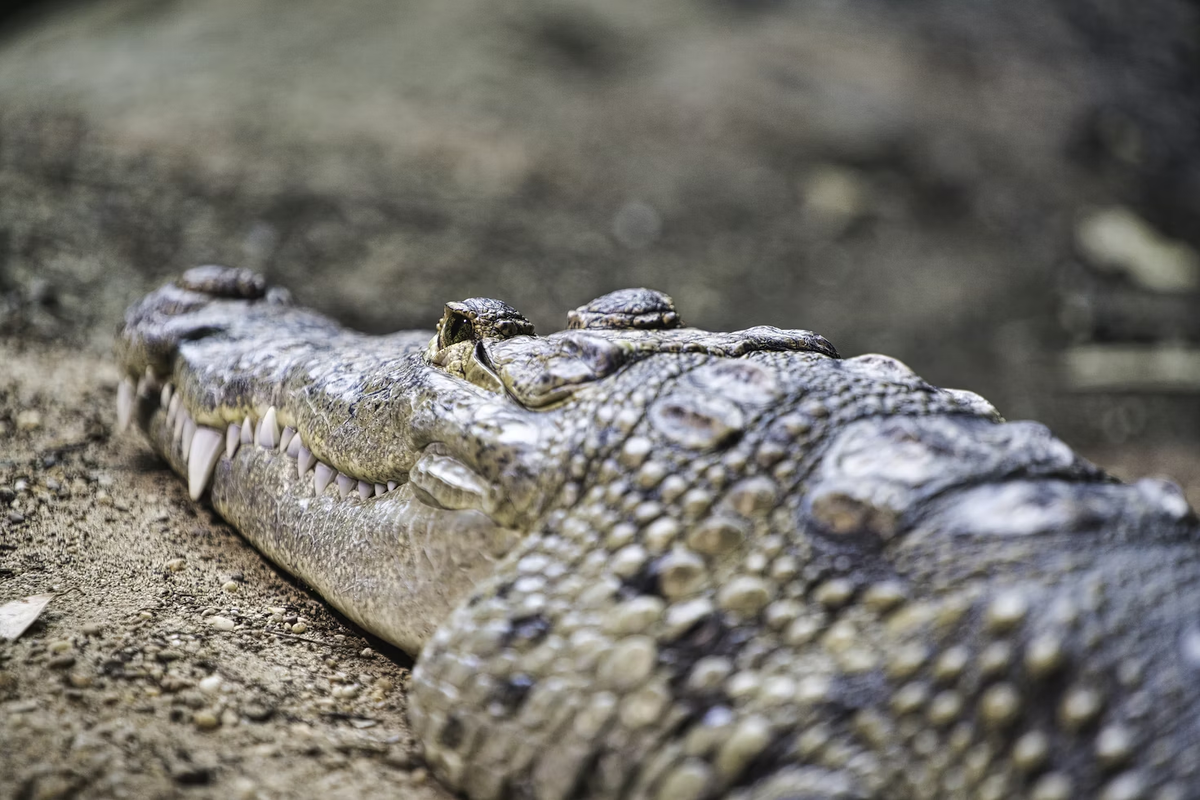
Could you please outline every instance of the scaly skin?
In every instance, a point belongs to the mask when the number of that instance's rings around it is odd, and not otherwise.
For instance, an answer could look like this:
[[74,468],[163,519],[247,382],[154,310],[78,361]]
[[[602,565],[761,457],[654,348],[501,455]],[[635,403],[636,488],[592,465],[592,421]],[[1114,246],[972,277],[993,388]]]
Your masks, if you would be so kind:
[[[840,358],[820,336],[768,328],[721,335],[683,327],[666,297],[640,289],[614,293],[570,314],[572,329],[543,338],[503,303],[479,299],[449,305],[438,331],[363,337],[301,308],[250,273],[201,267],[130,308],[117,349],[130,380],[122,389],[123,416],[135,415],[158,453],[188,477],[183,441],[193,446],[190,485],[265,554],[309,583],[356,622],[418,655],[410,696],[412,723],[439,778],[471,798],[980,798],[1200,798],[1200,572],[1196,518],[1173,485],[1163,482],[1116,483],[1034,423],[1003,423],[981,397],[931,387],[891,358]],[[260,442],[225,455],[225,433],[249,416]],[[345,475],[318,494],[310,454]],[[296,429],[290,455],[275,444]]]

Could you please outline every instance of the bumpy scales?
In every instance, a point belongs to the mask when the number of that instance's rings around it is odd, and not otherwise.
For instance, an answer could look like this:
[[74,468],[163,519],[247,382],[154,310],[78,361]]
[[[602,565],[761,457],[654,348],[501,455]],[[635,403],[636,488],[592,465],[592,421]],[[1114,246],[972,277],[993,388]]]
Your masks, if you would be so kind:
[[478,299],[448,305],[440,330],[371,337],[345,330],[247,272],[205,266],[131,307],[117,344],[127,378],[118,395],[121,422],[138,421],[156,450],[258,548],[364,627],[418,655],[410,696],[412,722],[436,775],[471,798],[871,799],[994,798],[1158,800],[1200,798],[1200,570],[1196,517],[1171,483],[1116,483],[1034,423],[1004,423],[978,395],[931,387],[894,359],[874,355],[843,359],[819,335],[762,327],[729,334],[683,328],[668,297],[644,289],[615,293],[571,313],[571,329],[543,337],[502,302]]

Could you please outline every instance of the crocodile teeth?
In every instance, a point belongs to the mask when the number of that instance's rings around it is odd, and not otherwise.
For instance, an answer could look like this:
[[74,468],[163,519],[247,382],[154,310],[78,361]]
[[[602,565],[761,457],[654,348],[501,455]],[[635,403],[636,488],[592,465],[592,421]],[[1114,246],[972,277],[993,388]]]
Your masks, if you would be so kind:
[[197,430],[197,426],[191,417],[184,412],[182,416],[184,416],[182,435],[182,456],[185,461],[189,459],[192,443]]
[[226,456],[231,459],[233,458],[240,446],[240,442],[241,426],[236,423],[230,423],[227,429],[225,437],[225,446]]
[[193,436],[188,457],[188,471],[189,493],[192,500],[199,500],[212,476],[216,465],[221,455],[224,436],[219,430],[204,426],[198,426]]
[[134,384],[127,378],[122,380],[118,386],[117,395],[117,430],[122,432],[128,429],[133,414],[134,396]]
[[387,491],[394,491],[399,485],[397,481],[391,480],[387,482]]
[[366,500],[373,496],[374,492],[374,485],[365,481],[359,480],[357,486],[359,495],[362,500]]
[[166,408],[169,406],[173,398],[173,386],[169,383],[164,383],[160,395],[160,406]]
[[[314,455],[305,447],[301,444],[298,449],[297,460],[297,465],[298,477],[302,478],[310,470],[318,463]],[[295,439],[299,440],[298,435]]]
[[387,486],[383,484],[374,484],[374,492],[375,496],[380,496],[386,493],[388,490]]
[[184,422],[187,415],[186,410],[181,407],[177,407],[172,424],[172,439],[174,443],[179,444],[182,438]]
[[337,476],[337,484],[339,493],[342,499],[345,499],[351,491],[355,488],[357,481],[343,473],[339,472]]
[[290,444],[296,433],[295,429],[289,426],[285,426],[282,431],[278,445],[281,451],[286,451]]
[[314,487],[316,494],[321,495],[337,474],[335,470],[323,463],[318,461],[315,466],[314,481]]
[[171,398],[168,405],[167,420],[168,427],[174,427],[178,414],[179,408],[181,404],[181,394],[175,393]]
[[288,456],[294,459],[298,459],[300,452],[303,447],[301,437],[290,427],[284,431],[285,439],[288,436],[287,431],[293,431],[290,439],[286,445],[286,452]]
[[258,444],[264,448],[273,449],[279,445],[280,439],[280,432],[277,421],[276,408],[271,406],[262,419],[258,427],[256,438]]
[[240,434],[240,440],[241,444],[254,444],[254,427],[249,416],[246,416],[242,424]]
[[144,375],[139,378],[136,387],[136,396],[141,397],[146,397],[150,396],[151,384],[147,376]]

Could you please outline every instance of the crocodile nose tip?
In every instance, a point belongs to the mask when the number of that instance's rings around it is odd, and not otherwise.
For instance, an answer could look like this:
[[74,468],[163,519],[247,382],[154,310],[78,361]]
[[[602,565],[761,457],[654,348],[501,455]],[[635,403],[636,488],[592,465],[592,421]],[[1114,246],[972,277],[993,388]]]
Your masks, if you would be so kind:
[[600,297],[568,313],[568,329],[625,329],[664,330],[682,327],[683,323],[675,309],[673,301],[666,293],[643,288],[633,288],[615,291]]

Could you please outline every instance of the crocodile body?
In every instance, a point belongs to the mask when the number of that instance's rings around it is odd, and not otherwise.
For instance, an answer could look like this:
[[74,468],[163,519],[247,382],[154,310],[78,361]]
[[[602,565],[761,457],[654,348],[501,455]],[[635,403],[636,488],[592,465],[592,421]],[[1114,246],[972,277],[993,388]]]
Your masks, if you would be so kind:
[[875,355],[844,359],[814,333],[765,328],[717,334],[683,327],[668,298],[642,289],[614,293],[571,313],[569,329],[543,337],[504,303],[478,299],[449,304],[437,331],[370,337],[345,330],[244,271],[199,267],[130,308],[119,337],[121,421],[137,420],[155,449],[250,542],[363,626],[416,655],[409,716],[438,778],[470,798],[887,798],[1183,799],[1200,797],[1200,566],[1196,518],[1175,486],[1162,481],[1115,482],[1034,423],[1006,423],[977,395],[932,387],[895,360]]

